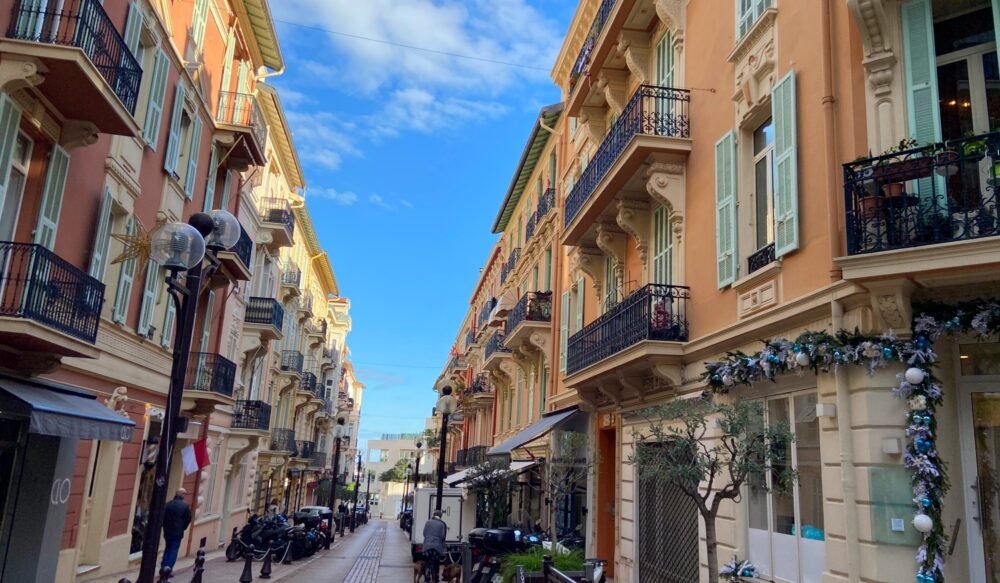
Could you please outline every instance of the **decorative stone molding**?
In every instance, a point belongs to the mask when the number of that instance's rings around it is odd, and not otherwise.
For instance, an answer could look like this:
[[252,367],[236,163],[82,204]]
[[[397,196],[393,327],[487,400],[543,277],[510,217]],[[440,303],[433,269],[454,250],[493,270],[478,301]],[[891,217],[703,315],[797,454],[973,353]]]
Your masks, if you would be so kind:
[[[532,365],[532,358],[530,345],[527,346],[523,344],[516,347],[511,351],[512,360],[522,372],[526,379],[530,376]],[[512,376],[512,379],[517,377]]]
[[683,36],[684,30],[684,0],[655,0],[655,8],[657,16],[662,23],[671,31],[675,38]]
[[626,257],[626,236],[615,227],[607,224],[602,223],[597,226],[596,244],[600,250],[613,259],[615,272],[619,282],[624,281],[624,272]]
[[761,108],[769,106],[770,93],[777,77],[776,48],[776,10],[772,8],[766,11],[750,30],[739,42],[729,57],[729,61],[735,65],[735,86],[732,98],[736,105],[736,118],[740,125],[756,113]]
[[618,200],[616,220],[619,227],[636,240],[636,249],[639,254],[644,270],[646,266],[649,244],[649,220],[648,205],[645,201],[625,200]]
[[615,406],[620,406],[622,397],[620,389],[606,383],[598,383],[597,388],[600,393],[612,401]]
[[678,365],[657,364],[652,367],[652,371],[656,378],[669,384],[670,387],[677,388],[683,384],[682,366]]
[[61,358],[52,354],[40,353],[22,353],[16,357],[15,370],[25,376],[34,376],[51,373],[58,369],[61,363]]
[[899,336],[906,336],[910,334],[912,318],[912,305],[911,301],[912,293],[916,285],[908,279],[895,279],[878,281],[865,284],[870,293],[870,299],[873,311],[876,317],[876,330],[888,331],[890,330]]
[[622,71],[618,71],[602,70],[599,74],[597,82],[597,87],[603,94],[611,109],[614,113],[619,114],[623,111],[628,99],[628,76],[626,72]]
[[603,255],[599,250],[592,247],[573,247],[569,254],[571,272],[575,275],[574,280],[578,277],[581,272],[587,275],[591,278],[594,289],[600,294],[603,282]]
[[634,393],[640,402],[646,402],[646,393],[641,382],[635,382],[631,379],[627,377],[622,373],[618,373],[618,382],[626,389]]
[[580,126],[584,128],[588,135],[588,139],[595,144],[601,143],[605,132],[604,111],[601,107],[585,106],[581,108],[581,114],[579,118]]
[[127,387],[123,386],[119,386],[114,389],[109,397],[104,400],[105,405],[112,411],[116,411],[127,418],[129,414],[123,408],[119,410],[119,405],[123,405],[127,400]]
[[0,64],[0,90],[11,93],[19,89],[23,89],[37,86],[44,82],[47,70],[41,62],[34,58],[5,55]]
[[886,0],[847,0],[848,7],[857,22],[862,39],[866,59],[882,53],[892,53],[892,48],[886,33],[888,29],[884,4]]
[[65,149],[70,150],[79,147],[95,144],[98,138],[99,130],[97,126],[91,122],[76,120],[68,120],[63,124],[60,136],[60,143]]
[[616,47],[617,53],[623,57],[630,72],[639,80],[640,84],[649,84],[652,78],[650,74],[648,65],[650,61],[649,56],[650,49],[649,44],[649,35],[642,31],[624,30],[620,34]]
[[678,243],[681,241],[683,233],[683,225],[685,210],[685,191],[684,178],[685,168],[683,164],[660,163],[653,163],[646,171],[647,181],[646,185],[647,193],[658,203],[664,206],[668,211],[669,218],[673,221],[673,230]]
[[539,330],[531,333],[529,337],[529,343],[537,350],[541,353],[547,361],[548,351],[551,338],[551,332],[548,330]]

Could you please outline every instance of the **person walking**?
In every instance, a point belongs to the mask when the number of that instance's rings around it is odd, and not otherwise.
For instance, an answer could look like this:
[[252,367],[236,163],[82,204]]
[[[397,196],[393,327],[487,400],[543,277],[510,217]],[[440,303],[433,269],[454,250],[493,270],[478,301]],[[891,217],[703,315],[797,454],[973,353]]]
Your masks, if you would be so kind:
[[446,523],[442,519],[442,510],[435,510],[432,515],[432,518],[426,522],[423,531],[423,551],[428,564],[428,569],[433,575],[433,580],[427,583],[436,583],[439,579],[440,560],[445,555],[447,551],[445,543],[448,528]]
[[163,535],[165,542],[165,547],[161,565],[161,573],[165,573],[169,576],[173,569],[184,534],[191,522],[192,517],[190,508],[184,499],[188,492],[183,488],[179,488],[176,492],[174,498],[165,506],[163,524]]

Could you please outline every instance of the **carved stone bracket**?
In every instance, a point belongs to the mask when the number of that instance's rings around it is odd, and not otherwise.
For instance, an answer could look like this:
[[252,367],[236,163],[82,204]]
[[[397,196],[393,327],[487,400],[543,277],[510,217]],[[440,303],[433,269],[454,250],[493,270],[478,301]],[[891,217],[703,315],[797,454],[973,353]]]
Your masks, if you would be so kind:
[[41,62],[33,58],[5,55],[0,64],[0,90],[11,93],[17,90],[37,86],[44,82],[47,70]]
[[591,278],[594,289],[600,294],[603,282],[603,255],[600,250],[590,247],[574,247],[570,252],[570,264],[571,272],[578,277],[581,272],[587,275]]
[[596,243],[598,248],[613,259],[615,272],[619,282],[624,280],[624,272],[626,257],[626,235],[613,226],[603,223],[598,225],[597,230]]
[[610,399],[616,406],[620,406],[622,398],[621,392],[619,388],[610,383],[602,383],[597,384],[598,391]]
[[620,372],[618,375],[618,382],[626,389],[634,393],[641,403],[646,401],[646,393],[641,382],[635,382]]
[[499,364],[499,369],[508,380],[506,384],[509,388],[513,388],[517,376],[517,372],[519,365],[515,363],[513,359],[502,359]]
[[619,114],[623,111],[628,99],[627,88],[628,90],[628,77],[626,72],[622,71],[612,71],[602,70],[598,76],[597,86],[602,92],[611,109],[614,113]]
[[876,329],[882,332],[891,331],[899,336],[905,337],[910,335],[912,322],[912,306],[911,299],[915,284],[907,279],[895,279],[868,283],[864,286],[869,290],[872,308],[876,318]]
[[544,362],[548,360],[548,351],[551,339],[551,332],[548,330],[538,330],[531,333],[529,337],[529,343],[542,354]]
[[598,144],[602,142],[605,131],[605,122],[604,111],[601,107],[585,106],[581,108],[580,125],[587,131],[589,140],[593,143]]
[[866,58],[871,57],[880,53],[892,52],[890,40],[886,34],[887,24],[885,5],[885,0],[847,0],[848,7],[857,22],[861,35]]
[[684,0],[655,0],[655,8],[657,16],[662,23],[670,30],[675,37],[683,36],[684,28]]
[[529,378],[532,366],[531,350],[530,345],[526,345],[522,344],[512,350],[511,354],[513,362],[520,368],[525,378]]
[[78,147],[91,145],[97,142],[99,131],[97,126],[91,122],[76,120],[67,120],[63,125],[60,137],[60,143],[65,149],[70,150]]
[[646,266],[649,243],[649,226],[648,203],[643,201],[625,200],[618,200],[616,220],[619,227],[634,238],[636,242],[636,249],[639,253],[642,265]]
[[659,364],[653,366],[652,370],[656,378],[669,384],[672,388],[676,388],[682,385],[683,383],[682,367],[679,365]]
[[684,173],[685,169],[683,164],[655,163],[650,165],[646,172],[647,181],[646,185],[647,193],[658,203],[662,205],[667,209],[669,218],[673,221],[673,229],[678,242],[680,242],[683,234],[683,225],[685,210],[684,193],[685,189],[684,182]]
[[624,59],[628,68],[641,84],[647,84],[652,83],[648,65],[649,61],[649,35],[641,31],[623,30],[620,35],[616,47],[617,51]]
[[120,386],[115,388],[109,397],[105,401],[105,405],[110,409],[117,412],[126,417],[128,417],[128,413],[123,409],[119,409],[119,405],[123,405],[127,400],[127,387],[123,386]]

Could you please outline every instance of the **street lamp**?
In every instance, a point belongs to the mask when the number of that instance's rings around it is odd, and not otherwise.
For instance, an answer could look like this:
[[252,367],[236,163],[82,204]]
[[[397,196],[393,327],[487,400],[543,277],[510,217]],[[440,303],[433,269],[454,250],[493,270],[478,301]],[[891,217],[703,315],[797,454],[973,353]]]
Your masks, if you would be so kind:
[[357,463],[354,499],[353,505],[351,509],[351,525],[350,529],[353,534],[356,527],[356,521],[358,500],[358,496],[360,488],[360,482],[362,470],[362,455],[359,450],[357,458]]
[[401,505],[401,513],[405,513],[407,504],[408,491],[409,485],[409,481],[411,469],[409,463],[404,470],[404,487],[402,500]]
[[414,492],[416,491],[417,485],[419,481],[419,473],[421,458],[421,452],[423,445],[422,441],[417,441],[415,445],[417,450],[416,454],[415,467],[414,488]]
[[452,387],[446,384],[440,388],[441,396],[436,404],[436,409],[442,416],[441,427],[440,446],[438,462],[437,491],[437,497],[435,507],[436,510],[442,510],[443,487],[445,475],[445,460],[447,449],[447,440],[448,422],[449,416],[455,412],[457,405],[455,398],[451,396],[452,392]]
[[[174,338],[172,367],[160,439],[161,446],[157,456],[147,524],[142,547],[142,556],[138,583],[153,583],[154,579],[173,452],[182,421],[179,417],[199,298],[202,291],[202,281],[209,281],[220,264],[215,254],[233,247],[241,236],[241,228],[237,218],[225,210],[218,209],[207,213],[196,213],[190,217],[188,223],[167,223],[153,231],[150,238],[150,259],[169,271],[166,281],[169,293],[177,310],[177,321]],[[187,272],[182,285],[179,277],[181,272]]]
[[366,520],[370,514],[371,496],[371,483],[375,476],[373,471],[369,471],[367,480],[366,501]]
[[[333,437],[335,444],[335,450],[333,470],[333,475],[332,479],[328,505],[333,513],[336,509],[336,492],[338,481],[341,447],[341,440],[345,432],[345,419],[341,417],[337,419],[336,423],[333,429]],[[332,541],[335,529],[335,523],[330,525],[331,536],[327,538],[326,548],[328,549]]]

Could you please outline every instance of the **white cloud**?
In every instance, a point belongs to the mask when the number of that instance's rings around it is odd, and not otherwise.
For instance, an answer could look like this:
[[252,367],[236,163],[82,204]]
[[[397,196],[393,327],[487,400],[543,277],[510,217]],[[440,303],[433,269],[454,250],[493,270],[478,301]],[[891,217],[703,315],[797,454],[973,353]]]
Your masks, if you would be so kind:
[[343,192],[331,188],[315,187],[307,190],[306,195],[310,197],[320,198],[330,200],[338,204],[348,206],[355,204],[359,199],[358,195],[352,192],[347,191]]
[[[356,129],[354,124],[343,120],[334,114],[326,111],[290,111],[286,113],[299,154],[303,160],[334,170],[339,168],[345,155],[354,156],[362,156],[350,133]],[[282,89],[282,95],[286,90]]]
[[400,199],[400,204],[405,207],[410,209],[414,208],[414,204],[409,201],[405,199]]
[[479,122],[501,116],[507,111],[506,107],[498,102],[488,101],[480,101],[450,97],[442,98],[422,89],[410,88],[393,92],[385,109],[369,117],[374,137],[395,136],[405,130],[427,133],[458,127],[470,122]]

